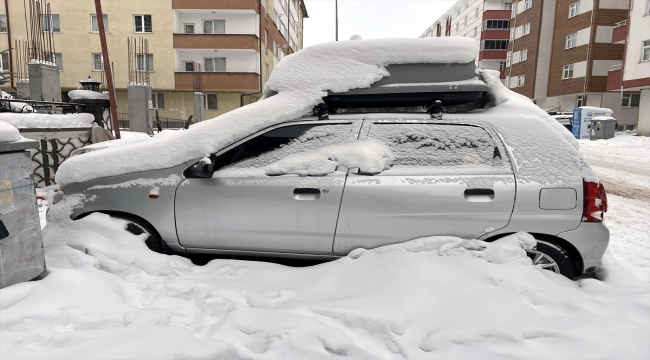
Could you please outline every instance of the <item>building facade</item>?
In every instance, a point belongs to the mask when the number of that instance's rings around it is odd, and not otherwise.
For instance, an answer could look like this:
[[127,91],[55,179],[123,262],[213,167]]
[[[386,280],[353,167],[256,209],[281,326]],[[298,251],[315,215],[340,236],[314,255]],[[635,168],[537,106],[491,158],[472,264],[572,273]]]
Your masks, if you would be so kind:
[[[108,48],[113,65],[118,109],[118,113],[128,113],[127,86],[129,82],[127,37],[148,39],[148,52],[136,66],[138,71],[147,71],[152,89],[152,105],[162,117],[185,119],[193,112],[193,71],[201,67],[202,91],[205,95],[205,118],[211,118],[259,99],[261,90],[270,73],[282,57],[302,49],[303,20],[308,15],[302,0],[111,0],[102,2]],[[49,0],[52,16],[48,23],[53,33],[57,65],[60,71],[61,86],[64,93],[78,87],[78,81],[91,77],[99,80],[102,75],[103,65],[94,0]],[[26,40],[26,19],[23,0],[7,0],[8,9],[0,2],[0,50],[14,48],[15,40]],[[9,51],[0,60],[2,70],[9,70]],[[17,79],[1,88],[10,93]],[[11,51],[14,67],[18,66],[16,52]]]
[[[650,0],[631,0],[627,19],[618,23],[613,30],[611,42],[615,44],[623,44],[624,48],[622,61],[609,69],[607,80],[607,90],[620,95],[623,106],[633,108],[638,107],[638,134],[650,137]],[[622,123],[618,129],[625,130],[625,126],[621,129]]]
[[[621,65],[625,48],[624,42],[612,42],[612,36],[617,24],[628,19],[630,6],[647,10],[649,0],[514,0],[508,2],[485,0],[460,0],[420,36],[466,36],[480,41],[482,47],[476,64],[481,68],[501,70],[502,81],[508,88],[532,99],[543,109],[549,111],[569,111],[578,106],[590,106],[611,108],[619,123],[619,129],[630,129],[635,128],[639,118],[638,102],[626,101],[631,97],[636,99],[639,95],[634,86],[618,93],[607,90],[607,79],[610,68]],[[639,25],[636,42],[640,44],[649,28],[645,22],[637,21]],[[476,20],[481,12],[482,26],[477,28]],[[639,10],[644,21],[649,20],[643,11]]]
[[477,67],[501,71],[501,79],[505,80],[506,57],[508,46],[512,1],[492,0],[460,0],[429,27],[420,37],[462,36],[473,38],[480,42],[481,49],[477,58]]

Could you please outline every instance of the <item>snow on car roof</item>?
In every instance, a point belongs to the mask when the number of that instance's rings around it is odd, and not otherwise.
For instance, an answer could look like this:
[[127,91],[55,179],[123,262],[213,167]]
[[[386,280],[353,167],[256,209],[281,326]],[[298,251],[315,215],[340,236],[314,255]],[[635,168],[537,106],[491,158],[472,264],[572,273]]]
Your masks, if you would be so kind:
[[[268,127],[298,118],[309,113],[330,91],[339,93],[358,88],[367,88],[389,74],[384,66],[392,64],[425,63],[465,63],[474,61],[478,52],[478,43],[472,39],[460,37],[418,39],[382,39],[333,42],[313,46],[286,57],[277,65],[266,84],[262,100],[229,112],[216,118],[198,123],[186,130],[164,137],[154,136],[151,140],[89,153],[69,159],[61,165],[56,175],[56,181],[60,186],[111,176],[171,167],[209,155],[238,140]],[[560,124],[526,98],[502,86],[497,71],[479,70],[479,74],[490,88],[491,108],[458,116],[473,120],[477,119],[476,114],[481,114],[480,119],[497,124],[516,156],[521,157],[518,171],[527,180],[557,183],[557,176],[583,176],[585,171],[590,171],[577,151],[578,143]],[[558,133],[567,140],[556,145],[561,148],[572,148],[568,160],[548,155],[549,143],[558,142]],[[562,162],[562,171],[553,168],[556,161]]]

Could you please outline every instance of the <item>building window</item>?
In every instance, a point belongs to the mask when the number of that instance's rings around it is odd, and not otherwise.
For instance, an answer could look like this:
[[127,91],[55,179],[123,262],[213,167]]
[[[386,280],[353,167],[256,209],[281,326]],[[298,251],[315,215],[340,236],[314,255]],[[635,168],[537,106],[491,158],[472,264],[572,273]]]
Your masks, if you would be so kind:
[[586,105],[586,99],[587,99],[586,95],[577,95],[576,100],[576,107],[581,107]]
[[562,79],[569,79],[573,78],[574,65],[572,64],[568,65],[565,65],[563,66]]
[[268,63],[265,63],[265,81],[268,81],[270,75],[270,71]]
[[48,17],[47,15],[42,15],[42,21],[43,31],[48,32],[53,32],[57,33],[60,32],[60,22],[59,15],[57,14],[52,14]]
[[500,61],[499,64],[499,70],[501,71],[505,70],[506,66],[506,61]]
[[7,32],[7,27],[6,16],[5,14],[1,14],[0,17],[0,32],[5,33],[3,32]]
[[641,52],[642,56],[641,61],[646,61],[650,60],[650,40],[646,40],[642,42],[642,48]]
[[139,71],[145,71],[150,72],[154,71],[153,54],[136,54],[136,70]]
[[54,59],[52,59],[50,53],[46,53],[45,56],[45,61],[51,62],[55,65],[56,65],[59,71],[63,71],[63,67],[62,54],[60,53],[54,53]]
[[203,33],[208,34],[225,34],[225,20],[204,20],[203,23]]
[[530,32],[530,23],[527,23],[523,25],[523,35],[528,35]]
[[205,94],[204,99],[204,109],[207,110],[218,110],[217,94]]
[[483,26],[484,30],[505,30],[510,28],[510,21],[508,20],[488,20],[484,21]]
[[569,16],[567,17],[571,18],[576,16],[579,14],[580,2],[581,1],[577,1],[575,2],[570,4],[569,9]]
[[478,34],[478,27],[474,28],[474,36],[475,38]]
[[520,57],[519,61],[522,62],[527,60],[527,49],[525,49],[520,51]]
[[476,8],[475,11],[475,18],[477,19],[479,18],[480,10],[480,6]]
[[150,15],[134,15],[134,32],[139,33],[151,33],[152,31],[152,16]]
[[640,94],[638,93],[624,93],[622,96],[622,107],[627,107],[638,108],[640,103]]
[[532,6],[532,0],[525,0],[524,5],[524,10],[527,10],[531,8]]
[[517,11],[517,7],[515,6],[513,6],[511,10],[511,18],[516,18]]
[[512,10],[512,3],[510,2],[505,2],[507,3],[503,3],[504,9],[505,10]]
[[525,75],[522,75],[518,76],[517,82],[517,86],[520,87],[524,85],[525,81]]
[[187,34],[194,34],[195,32],[194,27],[196,26],[193,24],[184,24],[184,33]]
[[92,55],[93,71],[103,71],[104,67],[103,58],[101,53],[93,53]]
[[568,49],[573,48],[577,46],[577,33],[573,33],[566,36],[566,44],[565,48]]
[[185,61],[184,64],[184,70],[187,72],[193,72],[194,70],[194,62],[192,61]]
[[273,40],[272,46],[271,50],[273,54],[276,54],[277,50],[277,45],[275,40]]
[[205,58],[204,61],[204,71],[207,72],[226,72],[226,58]]
[[152,93],[152,108],[155,109],[164,109],[164,93]]
[[508,45],[508,41],[506,40],[483,40],[481,43],[481,50],[507,50]]
[[9,55],[8,51],[6,51],[2,53],[0,57],[0,67],[2,70],[3,71],[8,71],[9,69]]
[[[96,14],[91,14],[91,32],[97,33],[99,28],[97,16]],[[103,13],[104,30],[107,34],[109,32],[108,19],[108,15]]]

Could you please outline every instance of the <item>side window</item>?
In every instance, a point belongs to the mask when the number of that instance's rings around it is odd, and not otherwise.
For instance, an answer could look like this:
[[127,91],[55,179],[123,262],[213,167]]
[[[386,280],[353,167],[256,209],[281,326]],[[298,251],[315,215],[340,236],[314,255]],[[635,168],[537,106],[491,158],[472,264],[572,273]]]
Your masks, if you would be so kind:
[[393,154],[393,167],[381,175],[388,175],[408,169],[408,172],[413,174],[422,173],[454,172],[461,171],[465,173],[469,168],[473,168],[481,173],[485,170],[491,171],[495,167],[509,167],[506,154],[499,150],[496,144],[487,131],[479,127],[471,126],[430,124],[384,124],[378,123],[372,125],[369,130],[368,137],[379,140],[389,147]]
[[290,155],[301,153],[318,149],[325,146],[339,144],[354,141],[352,124],[304,124],[302,125],[291,125],[269,131],[245,142],[217,156],[213,166],[215,170],[235,168],[258,168],[263,169],[264,166]]

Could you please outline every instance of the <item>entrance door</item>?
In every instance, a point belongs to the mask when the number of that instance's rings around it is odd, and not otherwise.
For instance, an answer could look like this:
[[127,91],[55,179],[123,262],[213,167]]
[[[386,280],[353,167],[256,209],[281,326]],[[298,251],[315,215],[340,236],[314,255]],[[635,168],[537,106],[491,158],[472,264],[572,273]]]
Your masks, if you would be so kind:
[[[346,176],[346,172],[336,171],[320,176],[299,176],[299,167],[292,166],[292,161],[286,162],[286,158],[300,160],[300,154],[312,155],[324,147],[355,141],[358,135],[361,121],[306,122],[286,124],[249,137],[216,154],[213,158],[214,174],[211,178],[188,178],[178,187],[175,206],[179,241],[184,247],[294,253],[331,254],[336,223]],[[278,161],[283,159],[284,163],[278,166]]]
[[334,254],[346,254],[357,247],[371,248],[429,236],[454,236],[473,240],[485,232],[502,228],[508,224],[514,206],[515,190],[514,176],[504,148],[496,142],[486,130],[477,126],[438,124],[431,122],[396,123],[366,120],[360,138],[372,138],[380,141],[389,147],[394,156],[393,165],[390,169],[373,176],[350,174],[347,179],[338,222],[334,250]]

